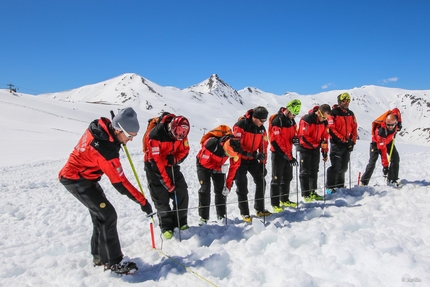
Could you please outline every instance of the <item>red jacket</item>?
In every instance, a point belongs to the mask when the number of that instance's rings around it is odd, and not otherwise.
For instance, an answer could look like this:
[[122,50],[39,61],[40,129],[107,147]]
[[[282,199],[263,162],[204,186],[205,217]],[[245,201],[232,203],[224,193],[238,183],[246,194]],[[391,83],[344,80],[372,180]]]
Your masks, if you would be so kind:
[[264,153],[266,156],[266,160],[264,160],[264,164],[266,164],[267,158],[267,153],[268,143],[267,134],[264,126],[262,125],[259,127],[253,124],[252,119],[253,109],[247,111],[246,115],[237,122],[235,124],[233,127],[233,133],[236,138],[240,138],[241,148],[242,146],[243,151],[241,154],[241,158],[247,160],[253,160],[257,152]]
[[172,166],[168,164],[167,155],[173,155],[175,164],[180,164],[185,160],[189,153],[190,147],[189,148],[188,137],[181,141],[173,139],[167,132],[167,126],[176,115],[169,114],[164,116],[152,130],[148,133],[148,148],[144,155],[144,162],[151,162],[152,170],[160,175],[160,180],[163,186],[165,186],[167,190],[171,190],[173,186],[171,179],[165,169]]
[[121,194],[124,194],[142,205],[146,205],[146,200],[142,193],[135,188],[127,179],[122,168],[119,158],[119,151],[121,147],[115,136],[109,119],[105,118],[101,118],[98,120],[94,120],[87,129],[74,149],[65,165],[58,174],[59,179],[63,177],[70,180],[78,180],[82,178],[89,180],[99,180],[103,174],[106,174],[113,185]]
[[[320,122],[315,112],[320,108],[317,106],[312,109],[305,115],[301,118],[298,131],[298,136],[301,148],[314,150],[319,148],[323,142],[328,142],[329,134],[326,121]],[[320,150],[328,153],[328,147],[324,149],[322,148]]]
[[390,151],[387,151],[387,145],[391,142],[393,141],[394,137],[397,132],[398,128],[397,126],[390,132],[387,128],[385,121],[384,121],[376,127],[376,131],[372,137],[372,142],[376,143],[376,146],[378,150],[379,150],[381,155],[381,159],[383,167],[388,167],[389,163],[387,155]]
[[[197,158],[198,163],[205,168],[217,173],[222,173],[221,167],[229,158],[228,156],[226,156],[224,151],[223,146],[228,137],[219,138],[211,137],[204,142],[201,149],[198,153]],[[226,187],[230,190],[233,184],[233,182],[236,172],[240,165],[241,160],[240,158],[235,162],[232,157],[230,159],[230,164],[228,174],[226,180]]]
[[354,113],[350,110],[343,110],[339,105],[334,105],[331,112],[331,116],[328,119],[328,126],[331,138],[331,143],[339,144],[344,143],[350,138],[355,144],[357,137],[357,129],[358,127]]
[[270,150],[273,152],[279,153],[290,160],[292,159],[293,138],[297,135],[297,127],[296,123],[294,119],[290,119],[284,115],[285,108],[281,107],[278,113],[269,124],[270,134],[271,135],[270,140],[271,145]]

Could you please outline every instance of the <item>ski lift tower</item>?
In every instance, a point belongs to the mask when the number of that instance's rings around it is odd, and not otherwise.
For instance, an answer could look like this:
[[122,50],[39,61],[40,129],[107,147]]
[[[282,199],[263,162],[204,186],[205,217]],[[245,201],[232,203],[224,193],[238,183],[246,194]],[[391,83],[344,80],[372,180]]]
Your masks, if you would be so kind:
[[8,84],[5,86],[9,86],[10,93],[15,92],[16,92],[16,88],[13,87],[16,87],[12,84]]

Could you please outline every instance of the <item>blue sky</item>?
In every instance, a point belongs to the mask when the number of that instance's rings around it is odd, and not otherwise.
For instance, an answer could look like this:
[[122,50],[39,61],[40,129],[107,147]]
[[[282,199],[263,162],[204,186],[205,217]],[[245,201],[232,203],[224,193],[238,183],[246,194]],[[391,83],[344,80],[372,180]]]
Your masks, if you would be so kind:
[[345,1],[316,0],[287,1],[221,0],[215,1],[193,0],[149,1],[139,0],[116,1],[46,0],[2,0],[0,23],[0,88],[6,88],[9,83],[16,84],[20,92],[35,94],[63,91],[106,80],[128,72],[136,73],[160,85],[184,88],[198,83],[216,73],[227,83],[238,90],[249,86],[280,95],[288,91],[306,95],[329,90],[348,89],[365,85],[376,85],[409,89],[430,89],[430,26],[428,20],[430,12],[430,0],[393,1]]

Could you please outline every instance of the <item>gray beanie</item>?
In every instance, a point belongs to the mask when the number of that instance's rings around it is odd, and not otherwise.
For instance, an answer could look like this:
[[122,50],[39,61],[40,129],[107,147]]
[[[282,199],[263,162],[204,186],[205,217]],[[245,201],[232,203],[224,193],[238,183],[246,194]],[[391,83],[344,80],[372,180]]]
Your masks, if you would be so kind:
[[[121,127],[127,132],[137,133],[138,132],[140,127],[138,121],[136,112],[130,106],[119,111],[117,115],[113,118],[112,123],[113,127],[117,130],[121,130]],[[121,126],[120,128],[119,123]]]

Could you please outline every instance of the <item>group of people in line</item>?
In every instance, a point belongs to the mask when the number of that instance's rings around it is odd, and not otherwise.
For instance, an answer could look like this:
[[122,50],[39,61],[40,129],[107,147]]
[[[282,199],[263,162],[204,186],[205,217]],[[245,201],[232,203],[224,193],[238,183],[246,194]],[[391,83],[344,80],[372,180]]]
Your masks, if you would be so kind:
[[[345,186],[345,176],[353,149],[358,138],[356,117],[349,107],[352,98],[347,92],[337,96],[337,103],[331,107],[327,104],[315,106],[296,123],[295,118],[300,114],[301,102],[295,99],[269,117],[268,109],[261,106],[249,110],[234,124],[230,133],[219,137],[209,137],[203,141],[196,157],[197,176],[200,186],[198,193],[200,226],[209,220],[212,184],[214,189],[217,220],[226,220],[226,198],[235,183],[239,209],[242,219],[246,222],[252,221],[248,200],[248,171],[255,184],[254,208],[256,217],[269,216],[273,212],[278,213],[289,207],[297,207],[297,203],[289,199],[294,166],[300,169],[299,179],[302,196],[305,202],[324,200],[316,191],[320,160],[327,162],[329,157],[331,165],[327,170],[326,189],[329,194]],[[93,232],[91,240],[91,250],[94,265],[119,273],[123,273],[138,269],[135,263],[123,260],[117,229],[117,214],[98,182],[105,173],[116,189],[140,205],[141,209],[149,215],[153,214],[152,207],[143,194],[129,182],[125,175],[119,159],[119,150],[136,136],[140,128],[136,112],[129,107],[120,111],[112,120],[102,117],[91,122],[59,174],[59,180],[71,194],[89,209],[93,225]],[[186,117],[164,112],[143,138],[144,166],[149,191],[158,216],[160,229],[165,239],[172,239],[175,229],[184,230],[189,228],[187,218],[189,197],[187,184],[179,166],[188,156],[190,149],[188,138],[190,123]],[[361,179],[361,185],[367,185],[373,173],[376,162],[381,154],[384,175],[390,184],[397,185],[400,158],[394,143],[394,137],[401,128],[401,116],[398,108],[386,112],[385,117],[373,126],[369,162]],[[272,212],[265,208],[265,196],[268,154],[269,144],[271,161],[270,200]],[[263,126],[268,120],[268,130]],[[296,157],[292,154],[295,145]]]

